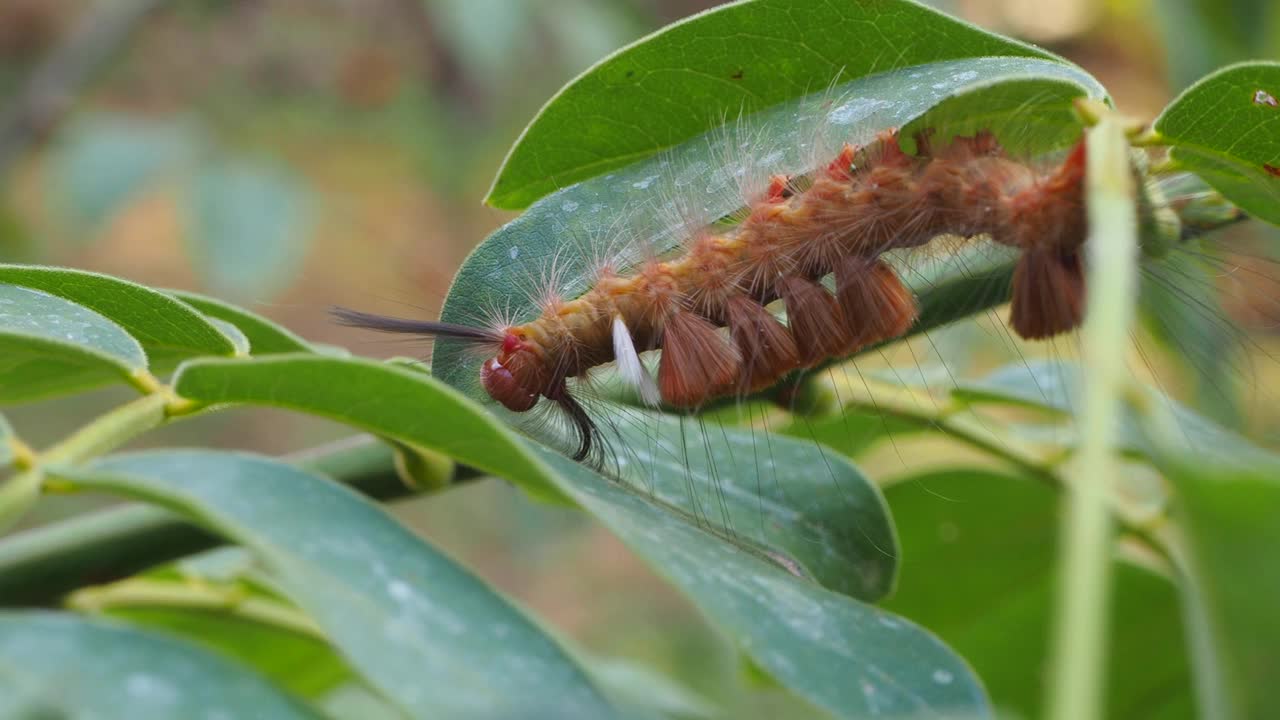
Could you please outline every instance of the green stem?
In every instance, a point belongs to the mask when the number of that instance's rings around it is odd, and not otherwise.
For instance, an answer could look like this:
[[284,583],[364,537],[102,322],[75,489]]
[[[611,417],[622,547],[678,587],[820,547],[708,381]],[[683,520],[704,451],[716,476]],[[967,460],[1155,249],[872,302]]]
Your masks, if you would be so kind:
[[117,408],[96,419],[73,434],[41,453],[37,460],[38,464],[77,463],[113,450],[139,435],[164,423],[167,418],[166,407],[171,398],[165,392],[156,392],[141,397]]
[[44,477],[43,472],[38,469],[31,469],[16,475],[0,485],[0,533],[4,532],[10,527],[15,524],[26,514],[39,498]]
[[[1033,446],[1016,441],[1013,433],[1004,431],[1004,427],[991,419],[981,418],[971,411],[937,406],[929,396],[923,397],[918,392],[896,387],[876,385],[874,392],[867,384],[841,380],[831,380],[839,385],[839,403],[843,411],[858,411],[906,421],[925,429],[934,431],[1009,464],[1031,478],[1042,482],[1056,490],[1065,490],[1069,485],[1060,472],[1060,465],[1067,454],[1061,451],[1047,454]],[[1151,528],[1118,517],[1117,522],[1124,533],[1139,541],[1147,548],[1172,566],[1168,547]]]
[[4,532],[24,516],[35,504],[45,486],[43,466],[64,462],[78,462],[113,449],[142,433],[163,423],[166,418],[166,405],[169,399],[166,393],[158,392],[144,396],[115,409],[96,419],[72,435],[43,453],[33,457],[28,453],[16,453],[20,466],[29,468],[0,486],[0,532]]
[[74,609],[91,612],[100,612],[113,609],[146,607],[179,608],[221,613],[248,620],[289,630],[293,632],[327,642],[323,632],[310,618],[290,605],[264,597],[249,595],[241,588],[194,582],[136,578],[103,586],[85,588],[72,593],[67,600],[67,605]]
[[1066,519],[1062,527],[1061,576],[1053,647],[1054,673],[1049,690],[1050,717],[1060,720],[1077,720],[1101,717],[1106,661],[1106,639],[1112,555],[1109,493],[1119,475],[1119,460],[1114,444],[1119,431],[1124,394],[1129,384],[1124,358],[1136,305],[1139,249],[1134,189],[1123,128],[1113,117],[1106,116],[1088,133],[1086,198],[1089,226],[1089,306],[1083,330],[1083,364],[1087,379],[1079,421],[1080,445],[1069,471],[1070,481]]
[[1061,487],[1061,482],[1051,468],[1057,457],[1046,457],[1044,453],[1031,446],[1016,440],[1012,434],[997,432],[990,421],[983,420],[971,412],[956,406],[941,406],[934,396],[899,387],[876,384],[874,391],[868,381],[855,382],[836,373],[830,381],[839,386],[836,395],[842,411],[853,410],[906,421],[921,427],[934,430],[1014,466],[1033,478],[1045,481],[1056,488]]

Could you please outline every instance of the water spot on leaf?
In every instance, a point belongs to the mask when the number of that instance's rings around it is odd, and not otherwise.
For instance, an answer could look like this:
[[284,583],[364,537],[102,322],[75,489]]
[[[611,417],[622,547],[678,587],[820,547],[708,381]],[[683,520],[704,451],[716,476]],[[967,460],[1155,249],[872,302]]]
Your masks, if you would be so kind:
[[413,594],[412,588],[405,582],[398,580],[392,580],[387,585],[388,594],[394,599],[401,602],[407,601],[412,598]]
[[891,616],[885,615],[881,615],[878,619],[879,623],[886,628],[895,629],[902,627],[901,622]]
[[937,669],[932,674],[932,678],[936,683],[944,685],[950,684],[954,678],[952,673],[944,669]]

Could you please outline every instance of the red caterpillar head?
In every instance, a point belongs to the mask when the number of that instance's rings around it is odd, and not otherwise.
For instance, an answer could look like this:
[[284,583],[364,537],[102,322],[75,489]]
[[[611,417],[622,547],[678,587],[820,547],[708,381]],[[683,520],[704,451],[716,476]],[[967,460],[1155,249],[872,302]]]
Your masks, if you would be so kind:
[[545,385],[541,361],[532,345],[518,332],[509,329],[503,336],[501,350],[498,355],[487,360],[481,367],[480,374],[481,384],[490,397],[508,409],[517,412],[527,411],[536,404]]

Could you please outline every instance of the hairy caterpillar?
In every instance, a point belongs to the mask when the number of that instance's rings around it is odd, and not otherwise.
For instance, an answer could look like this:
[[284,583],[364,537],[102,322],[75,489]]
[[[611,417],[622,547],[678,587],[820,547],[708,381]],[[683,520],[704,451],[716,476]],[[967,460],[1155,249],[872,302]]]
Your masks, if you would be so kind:
[[[514,413],[529,412],[544,399],[568,417],[578,437],[572,454],[583,460],[599,445],[597,425],[575,396],[575,387],[595,368],[612,362],[647,404],[696,409],[717,398],[742,396],[772,385],[792,372],[812,368],[909,332],[917,315],[915,296],[902,282],[898,258],[904,253],[953,253],[955,242],[932,248],[935,238],[983,236],[1015,257],[1009,325],[1025,339],[1043,339],[1067,332],[1078,326],[1084,310],[1084,144],[1081,124],[1059,112],[1050,148],[1054,162],[1032,161],[1015,119],[1035,111],[1031,103],[999,126],[952,129],[927,110],[982,80],[945,62],[913,69],[920,97],[899,101],[886,99],[873,77],[771,112],[758,125],[788,129],[772,135],[738,127],[697,140],[722,166],[709,175],[730,178],[724,200],[694,209],[676,193],[697,194],[681,162],[658,160],[625,175],[634,187],[647,187],[655,180],[668,192],[657,203],[614,210],[613,220],[598,224],[607,241],[583,250],[573,228],[565,229],[564,247],[580,251],[573,273],[579,284],[565,283],[559,257],[542,258],[540,286],[524,294],[536,298],[537,315],[511,319],[502,307],[469,309],[468,323],[401,320],[342,310],[337,315],[345,323],[378,330],[442,336],[478,355],[474,375],[490,398]],[[662,350],[655,379],[647,370],[639,353]],[[781,161],[767,144],[791,142]],[[1145,218],[1157,218],[1162,205],[1144,208]],[[785,322],[765,306],[785,309]],[[1010,139],[1020,151],[1005,150]]]

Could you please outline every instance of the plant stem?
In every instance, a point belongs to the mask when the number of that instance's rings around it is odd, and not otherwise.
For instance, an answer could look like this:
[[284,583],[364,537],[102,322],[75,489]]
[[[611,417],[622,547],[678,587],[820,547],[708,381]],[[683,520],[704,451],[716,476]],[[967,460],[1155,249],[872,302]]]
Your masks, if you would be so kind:
[[31,469],[16,475],[0,485],[0,533],[5,531],[23,517],[38,500],[44,476],[40,469]]
[[1086,379],[1079,422],[1080,446],[1069,473],[1066,519],[1062,527],[1061,573],[1053,648],[1054,672],[1049,692],[1050,717],[1060,720],[1084,720],[1101,717],[1106,661],[1106,638],[1112,554],[1109,493],[1120,472],[1115,446],[1128,379],[1124,358],[1136,301],[1136,280],[1139,252],[1134,189],[1123,128],[1113,116],[1104,116],[1088,134],[1086,197],[1089,227],[1088,262],[1089,307],[1083,330],[1083,363]]
[[67,605],[77,610],[96,612],[111,609],[149,607],[180,608],[222,613],[247,620],[282,628],[322,641],[327,641],[322,631],[309,617],[286,603],[247,594],[241,588],[182,581],[135,578],[104,586],[83,588],[68,596]]
[[109,452],[141,434],[164,423],[167,418],[166,406],[170,399],[165,392],[157,392],[140,397],[97,418],[68,437],[41,453],[36,461],[41,464],[76,463]]
[[[1048,455],[1032,446],[1019,442],[989,419],[980,419],[970,411],[937,406],[914,391],[893,387],[876,386],[874,392],[867,384],[833,379],[839,386],[840,406],[845,411],[854,410],[907,421],[962,443],[1011,465],[1029,477],[1060,491],[1069,487],[1058,467],[1066,455],[1062,451]],[[1173,566],[1168,547],[1151,529],[1118,517],[1117,522],[1124,533],[1143,543],[1145,547]]]

